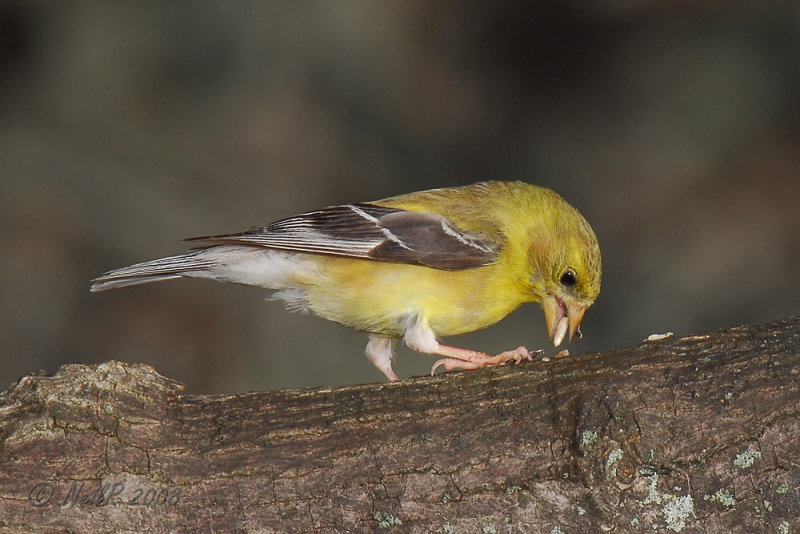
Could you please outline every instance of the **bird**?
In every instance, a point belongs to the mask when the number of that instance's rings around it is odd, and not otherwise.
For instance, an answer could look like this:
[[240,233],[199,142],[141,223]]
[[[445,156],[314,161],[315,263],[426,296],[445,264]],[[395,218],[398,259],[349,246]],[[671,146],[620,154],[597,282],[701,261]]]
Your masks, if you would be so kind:
[[437,368],[469,370],[532,359],[530,351],[523,346],[494,355],[443,344],[439,339],[481,329],[496,323],[524,303],[541,303],[549,339],[557,348],[565,338],[581,337],[580,326],[586,310],[595,302],[601,288],[601,257],[596,235],[582,214],[551,189],[518,181],[484,181],[470,185],[426,190],[368,202],[337,205],[310,211],[239,233],[205,236],[186,240],[198,245],[187,252],[105,272],[91,281],[90,292],[184,277],[235,283],[268,289],[292,311],[308,312],[368,334],[367,359],[391,381],[400,380],[392,368],[395,342],[401,338],[413,351],[442,357],[433,364],[432,375]]

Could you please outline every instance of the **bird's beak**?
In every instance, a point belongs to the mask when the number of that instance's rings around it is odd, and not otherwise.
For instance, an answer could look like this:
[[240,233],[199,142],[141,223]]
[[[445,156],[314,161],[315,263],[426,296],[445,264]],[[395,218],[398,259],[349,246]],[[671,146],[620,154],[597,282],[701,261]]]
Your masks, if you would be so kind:
[[542,301],[542,305],[544,312],[549,337],[555,346],[559,346],[569,331],[569,340],[571,341],[577,333],[580,338],[580,325],[587,307],[570,301],[566,303],[558,297],[552,294],[546,296]]

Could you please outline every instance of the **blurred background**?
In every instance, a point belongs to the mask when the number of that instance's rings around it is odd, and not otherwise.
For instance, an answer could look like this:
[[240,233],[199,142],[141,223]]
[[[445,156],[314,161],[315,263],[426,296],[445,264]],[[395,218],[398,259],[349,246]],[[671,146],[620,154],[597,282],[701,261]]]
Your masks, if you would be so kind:
[[[90,295],[89,279],[109,269],[184,251],[186,237],[238,231],[318,207],[488,179],[519,179],[553,188],[580,210],[596,230],[603,254],[603,292],[583,322],[584,339],[568,346],[573,354],[636,344],[651,333],[689,334],[800,313],[800,5],[796,2],[672,2],[608,0],[593,2],[307,2],[5,2],[0,6],[0,382],[3,388],[21,375],[67,363],[95,363],[110,359],[148,363],[196,393],[229,393],[285,387],[346,384],[384,380],[363,355],[366,336],[312,316],[288,313],[263,290],[187,279]],[[493,352],[524,344],[532,348],[548,346],[541,307],[527,305],[488,330],[446,340],[450,343]],[[401,377],[427,373],[434,358],[399,348],[396,367]]]

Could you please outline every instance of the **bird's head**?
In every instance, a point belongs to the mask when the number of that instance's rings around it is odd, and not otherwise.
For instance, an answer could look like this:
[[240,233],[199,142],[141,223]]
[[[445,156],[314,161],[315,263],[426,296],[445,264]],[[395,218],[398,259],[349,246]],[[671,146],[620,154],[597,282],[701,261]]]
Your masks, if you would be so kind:
[[532,282],[543,307],[549,338],[558,347],[568,334],[570,342],[577,334],[580,338],[580,325],[586,309],[594,303],[600,291],[601,285],[601,257],[596,237],[588,223],[577,211],[568,206],[546,231],[545,247],[531,247],[530,258],[533,269]]

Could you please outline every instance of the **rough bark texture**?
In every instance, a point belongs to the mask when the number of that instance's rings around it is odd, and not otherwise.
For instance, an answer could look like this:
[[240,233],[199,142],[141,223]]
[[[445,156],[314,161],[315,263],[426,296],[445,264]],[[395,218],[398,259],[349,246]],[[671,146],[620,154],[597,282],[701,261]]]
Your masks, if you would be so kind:
[[680,338],[672,337],[610,352],[469,372],[457,372],[387,384],[373,384],[322,390],[290,390],[230,396],[181,396],[181,386],[144,365],[109,362],[98,366],[66,365],[54,376],[26,376],[0,396],[0,532],[444,532],[448,533],[691,532],[798,532],[800,523],[800,318]]

